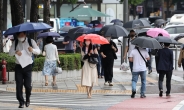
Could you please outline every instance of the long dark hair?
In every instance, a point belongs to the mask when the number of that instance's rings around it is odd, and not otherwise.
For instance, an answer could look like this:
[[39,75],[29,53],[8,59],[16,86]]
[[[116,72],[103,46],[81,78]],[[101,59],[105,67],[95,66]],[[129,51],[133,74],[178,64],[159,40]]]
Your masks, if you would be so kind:
[[[86,46],[85,41],[87,40],[84,40],[84,42],[82,50],[84,53],[86,50]],[[92,48],[92,43],[90,42],[88,50],[88,52],[89,54]],[[93,48],[94,50],[94,47]]]

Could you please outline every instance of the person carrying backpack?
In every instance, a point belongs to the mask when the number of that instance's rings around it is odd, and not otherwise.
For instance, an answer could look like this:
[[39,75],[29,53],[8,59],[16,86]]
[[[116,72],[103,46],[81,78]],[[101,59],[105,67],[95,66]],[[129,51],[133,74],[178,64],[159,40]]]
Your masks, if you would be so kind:
[[[25,62],[30,62],[27,66],[23,68],[20,64],[17,58],[16,59],[15,71],[16,89],[16,95],[17,99],[19,102],[19,108],[24,108],[24,104],[25,104],[27,108],[30,104],[30,97],[32,88],[31,84],[32,74],[32,67],[33,62],[32,55],[35,54],[40,54],[41,51],[40,50],[35,41],[27,37],[25,32],[21,32],[17,33],[17,40],[14,41],[10,49],[9,54],[11,56],[15,56],[13,55],[21,56],[23,50],[28,53],[27,54],[23,56],[27,57]],[[24,100],[23,95],[23,85],[25,86],[26,96],[26,101]]]
[[[127,59],[126,58],[128,52],[128,59],[129,57],[131,52],[135,47],[135,45],[131,44],[131,42],[135,37],[136,39],[136,34],[134,30],[130,30],[130,32],[128,40],[126,43],[126,46],[124,55],[123,59]],[[133,66],[133,62],[130,62],[129,60],[129,65],[132,73]]]

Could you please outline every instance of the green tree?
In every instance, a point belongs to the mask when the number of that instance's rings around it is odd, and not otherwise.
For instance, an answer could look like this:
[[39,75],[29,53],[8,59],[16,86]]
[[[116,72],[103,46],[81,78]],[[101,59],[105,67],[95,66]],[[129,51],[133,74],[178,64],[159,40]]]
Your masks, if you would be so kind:
[[[142,3],[143,2],[145,1],[143,0],[128,0],[130,6],[131,5],[133,9],[133,17],[135,20],[136,16],[136,6]],[[124,0],[120,0],[120,3],[123,3]]]

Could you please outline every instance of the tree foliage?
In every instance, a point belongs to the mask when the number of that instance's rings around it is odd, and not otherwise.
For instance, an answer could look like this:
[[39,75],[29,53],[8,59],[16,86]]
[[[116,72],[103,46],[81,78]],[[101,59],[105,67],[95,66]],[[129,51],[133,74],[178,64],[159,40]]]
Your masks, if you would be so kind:
[[[142,3],[143,2],[145,1],[143,0],[128,0],[130,6],[131,5],[138,5]],[[124,1],[125,0],[120,0],[120,3],[123,3]]]

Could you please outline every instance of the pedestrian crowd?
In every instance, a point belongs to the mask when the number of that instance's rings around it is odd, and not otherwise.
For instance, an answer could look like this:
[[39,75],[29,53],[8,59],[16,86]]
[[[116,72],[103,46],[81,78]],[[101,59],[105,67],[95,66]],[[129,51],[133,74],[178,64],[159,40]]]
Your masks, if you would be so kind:
[[[26,36],[26,32],[19,32],[15,35],[17,35],[17,39],[11,42],[7,36],[4,37],[3,44],[4,52],[16,57],[15,75],[16,83],[16,96],[19,103],[19,108],[23,108],[25,103],[27,108],[30,104],[30,99],[32,87],[31,84],[32,73],[32,69],[34,65],[34,55],[38,55],[42,53],[43,56],[45,56],[45,60],[43,69],[42,73],[45,77],[45,86],[49,86],[48,76],[52,76],[53,80],[51,84],[53,86],[57,86],[56,81],[56,77],[57,73],[55,72],[58,65],[60,64],[57,46],[53,44],[54,40],[52,36],[47,36],[45,40],[47,45],[43,45],[43,39],[41,38],[36,42]],[[98,86],[98,78],[104,78],[104,85],[113,86],[113,72],[114,60],[117,59],[116,52],[118,52],[118,49],[116,45],[113,41],[111,36],[106,36],[102,34],[105,38],[104,39],[109,43],[103,44],[93,43],[93,40],[89,38],[82,41],[84,42],[79,42],[75,40],[70,39],[70,37],[65,37],[63,43],[65,46],[65,53],[75,53],[76,47],[78,45],[80,49],[81,57],[82,70],[81,81],[82,86],[86,87],[87,94],[87,98],[92,98],[92,92],[93,86]],[[128,57],[129,62],[129,66],[132,74],[132,91],[131,98],[134,98],[136,93],[136,84],[140,75],[141,81],[141,88],[140,97],[145,99],[146,85],[146,75],[148,69],[148,74],[152,73],[151,60],[151,55],[155,55],[156,67],[157,72],[159,75],[158,85],[159,89],[159,96],[162,97],[163,95],[163,82],[165,74],[166,76],[166,86],[167,90],[166,92],[166,96],[170,96],[171,86],[171,82],[173,67],[173,52],[169,49],[170,43],[159,43],[164,48],[155,50],[147,48],[142,48],[136,45],[132,44],[132,42],[137,36],[135,30],[130,30],[126,44],[126,47],[123,59],[125,59]],[[178,63],[179,67],[184,66],[184,45],[181,49],[180,55]],[[28,65],[23,68],[20,61],[21,56],[26,57]],[[24,101],[23,94],[23,85],[25,86],[26,96],[26,101]],[[160,33],[158,36],[162,36]]]

